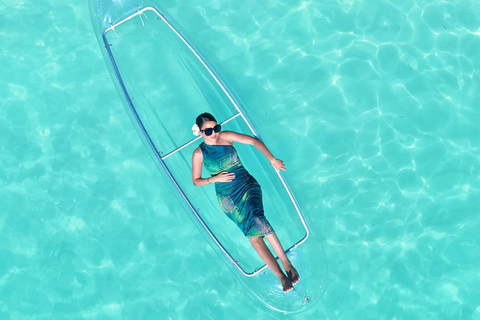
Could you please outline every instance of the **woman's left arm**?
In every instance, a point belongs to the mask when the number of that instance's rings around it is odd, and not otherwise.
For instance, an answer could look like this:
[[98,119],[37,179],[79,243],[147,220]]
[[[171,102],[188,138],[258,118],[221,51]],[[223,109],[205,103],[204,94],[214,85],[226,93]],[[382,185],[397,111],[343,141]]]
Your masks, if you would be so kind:
[[254,145],[258,150],[264,154],[274,168],[278,170],[287,170],[282,160],[276,159],[264,144],[262,141],[254,137],[229,131],[224,131],[221,138],[234,142],[238,142],[246,144]]

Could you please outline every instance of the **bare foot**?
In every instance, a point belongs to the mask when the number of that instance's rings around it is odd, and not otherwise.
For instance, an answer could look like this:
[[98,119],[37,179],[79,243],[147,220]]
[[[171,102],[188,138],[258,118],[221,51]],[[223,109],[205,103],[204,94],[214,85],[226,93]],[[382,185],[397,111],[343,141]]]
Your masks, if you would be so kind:
[[285,276],[283,276],[280,280],[282,284],[283,290],[285,292],[291,291],[293,288],[291,281]]
[[289,280],[290,280],[292,284],[294,284],[298,283],[299,279],[300,279],[297,270],[292,266],[294,265],[290,264],[286,266],[284,266],[284,268]]

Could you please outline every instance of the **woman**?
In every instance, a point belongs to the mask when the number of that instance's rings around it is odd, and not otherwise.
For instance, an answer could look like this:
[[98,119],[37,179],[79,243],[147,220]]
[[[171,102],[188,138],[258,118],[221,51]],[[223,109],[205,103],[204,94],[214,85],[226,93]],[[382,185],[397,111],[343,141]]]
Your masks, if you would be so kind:
[[[203,186],[215,182],[215,189],[220,206],[227,216],[243,231],[244,235],[248,236],[253,247],[267,265],[281,281],[284,292],[290,291],[299,280],[299,275],[287,257],[272,227],[264,215],[261,188],[255,178],[248,173],[241,163],[233,144],[235,142],[254,145],[265,155],[276,170],[286,170],[283,161],[275,158],[261,141],[253,137],[229,131],[220,132],[221,127],[210,113],[203,113],[197,117],[193,130],[195,135],[200,134],[204,140],[194,152],[192,158],[192,179],[195,186]],[[267,239],[281,261],[286,274],[281,269],[278,263],[264,242],[263,237]],[[212,176],[208,178],[201,178],[202,163]]]

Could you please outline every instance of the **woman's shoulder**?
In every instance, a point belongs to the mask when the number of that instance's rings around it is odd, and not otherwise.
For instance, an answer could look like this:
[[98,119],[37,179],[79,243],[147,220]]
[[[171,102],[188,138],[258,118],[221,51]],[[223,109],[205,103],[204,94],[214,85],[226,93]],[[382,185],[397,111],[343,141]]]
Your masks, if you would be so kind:
[[217,142],[221,142],[218,144],[227,145],[233,145],[232,134],[235,134],[235,132],[231,131],[223,131],[219,133],[219,134]]
[[193,156],[198,156],[202,157],[202,151],[201,146],[198,146],[193,152]]
[[251,136],[239,133],[232,131],[222,131],[223,135],[224,136],[218,136],[225,140],[232,146],[234,141],[235,142],[246,144],[252,144],[255,142],[256,138]]
[[233,131],[222,131],[219,133],[219,137],[221,138],[225,138],[224,139],[228,137],[233,136],[231,135],[236,133]]

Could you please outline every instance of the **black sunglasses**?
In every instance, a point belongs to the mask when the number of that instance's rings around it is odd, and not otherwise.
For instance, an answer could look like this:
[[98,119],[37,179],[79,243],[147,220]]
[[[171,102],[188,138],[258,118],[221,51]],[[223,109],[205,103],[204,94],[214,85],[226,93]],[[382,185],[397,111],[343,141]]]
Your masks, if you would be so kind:
[[206,136],[210,136],[213,132],[214,130],[217,133],[221,131],[221,126],[222,125],[218,124],[216,125],[212,128],[208,128],[204,130],[200,130],[200,132],[204,133]]

